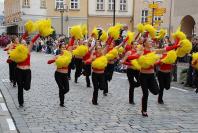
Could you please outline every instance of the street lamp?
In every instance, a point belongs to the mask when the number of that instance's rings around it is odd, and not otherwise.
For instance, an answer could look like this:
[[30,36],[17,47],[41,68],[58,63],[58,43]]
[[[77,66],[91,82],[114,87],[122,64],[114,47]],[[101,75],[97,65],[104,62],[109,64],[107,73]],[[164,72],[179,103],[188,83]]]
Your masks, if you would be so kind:
[[63,23],[64,25],[63,15],[65,11],[67,12],[68,11],[68,7],[67,4],[62,4],[64,3],[61,4],[56,6],[56,10],[60,12],[61,16],[61,35],[63,35]]
[[116,8],[115,1],[116,0],[113,0],[113,6],[114,4],[113,9],[113,26],[115,26],[115,13],[116,11],[115,8],[116,10],[115,6]]

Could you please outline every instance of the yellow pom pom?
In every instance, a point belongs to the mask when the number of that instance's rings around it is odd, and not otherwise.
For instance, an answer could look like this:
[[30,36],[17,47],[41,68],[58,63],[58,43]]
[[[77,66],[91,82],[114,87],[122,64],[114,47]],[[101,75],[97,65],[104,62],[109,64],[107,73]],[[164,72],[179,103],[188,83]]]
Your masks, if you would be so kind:
[[54,29],[51,28],[51,20],[49,19],[46,19],[42,20],[36,21],[36,25],[37,25],[39,30],[39,34],[44,37],[46,37],[52,34],[54,30]]
[[33,33],[37,30],[37,26],[36,25],[33,21],[29,20],[25,23],[25,31],[29,32],[27,33],[29,34]]
[[68,56],[66,57],[72,58],[72,53],[70,51],[64,50],[63,52],[63,56]]
[[18,46],[17,44],[17,47],[11,51],[10,51],[9,55],[11,60],[17,63],[19,63],[25,61],[27,59],[29,52],[28,48],[24,45],[23,44],[19,44]]
[[55,63],[58,69],[59,68],[68,67],[71,62],[72,56],[70,52],[68,51],[64,51],[64,54],[59,56],[58,57],[55,62]]
[[73,49],[73,55],[81,57],[85,56],[85,55],[88,51],[88,47],[84,45],[82,45],[78,46],[74,51]]
[[168,52],[166,57],[160,61],[163,63],[166,64],[171,64],[175,63],[175,62],[177,58],[177,56],[176,51],[172,50]]
[[[192,63],[194,63],[196,61],[198,61],[198,52],[197,53],[193,53],[192,56]],[[195,64],[194,65],[194,66],[198,71],[198,62]]]
[[151,25],[150,24],[146,24],[144,27],[145,31],[149,32],[149,35],[153,38],[155,38],[156,33],[156,29]]
[[114,59],[118,57],[118,50],[115,48],[114,48],[108,52],[108,54],[112,54],[113,55]]
[[192,43],[187,39],[183,39],[185,40],[180,41],[180,47],[178,48],[176,52],[177,52],[177,56],[179,57],[183,57],[187,54],[190,53],[191,49],[192,51]]
[[124,52],[124,48],[122,47],[121,46],[118,50],[118,53],[121,54]]
[[92,31],[92,35],[91,33],[92,37],[94,37],[96,39],[98,39],[98,32],[97,28],[94,28]]
[[70,34],[70,35],[76,39],[82,39],[83,37],[83,35],[82,30],[80,25],[78,25],[71,27]]
[[129,38],[126,43],[129,44],[133,43],[131,42],[134,41],[134,32],[132,32],[128,31],[127,33],[127,37],[129,37]]
[[81,24],[82,34],[84,36],[86,36],[88,32],[87,27],[86,23],[85,25],[84,23],[82,26]]
[[106,42],[108,37],[107,33],[105,33],[107,32],[103,30],[102,33],[101,37],[100,38],[100,39],[102,42]]
[[92,67],[96,69],[105,69],[107,65],[108,62],[106,57],[105,56],[101,56],[101,57],[95,59],[92,63]]
[[157,59],[158,61],[160,57],[153,52],[154,53],[149,53],[145,55],[142,55],[138,60],[138,62],[141,67],[141,68],[146,69],[152,66],[154,66],[154,65],[157,61]]
[[140,22],[137,26],[137,29],[139,33],[143,33],[144,31],[144,25],[141,23]]
[[117,30],[121,30],[123,28],[123,24],[117,23],[115,26],[115,27]]
[[140,70],[141,68],[141,67],[138,62],[136,58],[135,60],[131,60],[131,66],[132,64],[131,68],[135,70]]
[[110,54],[107,54],[104,56],[108,59],[106,60],[113,60],[115,58],[114,55]]
[[159,40],[160,40],[164,38],[167,33],[167,30],[163,29],[160,29],[160,30],[157,37],[155,38]]
[[174,39],[179,39],[181,41],[185,39],[186,39],[186,35],[181,31],[178,31],[174,33],[173,36]]
[[120,29],[119,31],[118,27],[117,27],[113,26],[115,27],[111,27],[108,29],[108,33],[110,37],[111,36],[114,40],[117,40],[118,39],[120,34]]

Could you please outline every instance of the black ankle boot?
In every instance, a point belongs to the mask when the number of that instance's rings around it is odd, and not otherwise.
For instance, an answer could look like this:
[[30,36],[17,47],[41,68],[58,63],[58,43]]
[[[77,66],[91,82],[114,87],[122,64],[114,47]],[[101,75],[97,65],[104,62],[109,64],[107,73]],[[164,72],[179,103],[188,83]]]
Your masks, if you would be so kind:
[[142,116],[144,117],[148,117],[148,116],[147,112],[142,111]]
[[92,104],[94,105],[98,105],[98,103],[96,101],[92,100]]

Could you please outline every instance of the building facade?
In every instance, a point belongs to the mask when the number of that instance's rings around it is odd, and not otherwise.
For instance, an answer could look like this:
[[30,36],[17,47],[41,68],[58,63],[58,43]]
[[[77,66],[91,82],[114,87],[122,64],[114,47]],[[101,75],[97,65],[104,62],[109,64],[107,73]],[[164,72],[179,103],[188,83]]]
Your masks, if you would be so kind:
[[52,25],[56,31],[57,34],[61,34],[61,23],[62,23],[61,19],[61,15],[60,11],[63,9],[64,9],[63,18],[63,34],[66,34],[64,35],[69,36],[69,30],[73,25],[82,24],[87,24],[87,11],[88,13],[87,6],[87,0],[47,0],[47,15],[49,19],[50,17],[52,21]]
[[37,20],[42,18],[42,19],[47,17],[46,14],[47,14],[46,9],[46,0],[5,0],[4,3],[4,5],[5,25],[7,28],[7,32],[11,34],[20,34],[24,33],[24,26],[25,22],[29,20],[29,19],[33,20]]
[[181,24],[181,30],[186,33],[188,38],[192,38],[194,36],[198,34],[197,24],[198,20],[198,1],[196,0],[172,0],[172,17],[171,28],[172,30],[176,30],[179,24],[180,26]]
[[[94,27],[102,27],[102,28],[107,30],[109,26],[113,25],[113,13],[114,5],[113,0],[88,0],[88,17],[89,33],[91,32]],[[133,0],[115,0],[115,17],[116,15],[115,23],[120,23],[128,25],[129,29],[132,30],[133,22]]]
[[[149,4],[153,4],[153,2],[159,6],[157,7],[165,10],[164,13],[160,14],[155,14],[153,15],[153,19],[154,22],[158,21],[162,21],[161,22],[158,26],[160,26],[157,28],[163,28],[168,30],[170,25],[169,26],[170,19],[171,21],[170,14],[170,8],[171,4],[170,0],[135,0],[135,5],[134,9],[135,13],[134,18],[134,25],[135,29],[137,25],[139,23],[146,23],[152,20],[151,15],[152,17],[152,8],[149,8]],[[156,8],[155,10],[157,10]],[[154,24],[155,26],[155,23]]]

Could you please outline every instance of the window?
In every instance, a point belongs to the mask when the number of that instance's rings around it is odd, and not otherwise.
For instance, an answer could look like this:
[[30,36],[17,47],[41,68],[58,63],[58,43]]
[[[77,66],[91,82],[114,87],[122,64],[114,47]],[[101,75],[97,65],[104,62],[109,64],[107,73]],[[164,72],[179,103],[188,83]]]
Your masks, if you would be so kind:
[[23,7],[30,7],[30,0],[23,0]]
[[104,0],[97,0],[97,5],[96,10],[104,10]]
[[148,15],[148,10],[142,10],[142,14],[141,23],[144,23],[148,21],[148,17],[147,19]]
[[120,11],[127,11],[127,0],[120,0]]
[[112,11],[114,8],[114,0],[109,0],[108,3],[108,10]]
[[79,9],[79,0],[71,0],[71,7],[70,5],[71,9]]
[[40,0],[40,7],[42,8],[46,8],[46,0]]
[[63,9],[64,7],[64,0],[55,0],[56,3],[55,4],[56,7],[54,8],[59,9]]
[[161,17],[159,16],[155,16],[154,19],[156,21],[161,21]]

